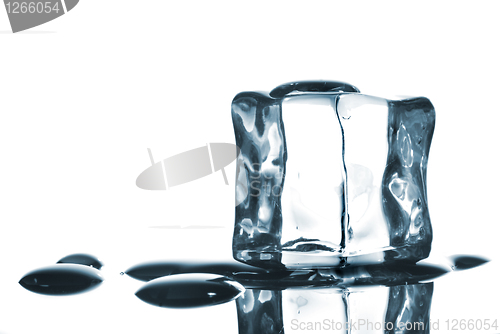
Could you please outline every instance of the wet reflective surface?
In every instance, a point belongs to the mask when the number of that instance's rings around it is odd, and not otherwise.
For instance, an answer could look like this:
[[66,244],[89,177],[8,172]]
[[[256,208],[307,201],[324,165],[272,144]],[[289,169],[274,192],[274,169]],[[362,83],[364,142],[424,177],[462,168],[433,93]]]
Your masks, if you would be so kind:
[[[474,271],[480,266],[490,267],[487,258],[463,254],[447,257],[432,257],[415,264],[383,264],[364,266],[349,266],[345,268],[319,268],[307,270],[267,270],[246,265],[233,260],[224,262],[196,261],[160,261],[138,264],[125,271],[128,275],[119,275],[120,271],[105,274],[114,279],[106,285],[108,290],[101,288],[92,293],[74,297],[37,299],[35,293],[29,302],[39,306],[61,311],[67,303],[78,303],[85,298],[87,304],[104,310],[122,305],[122,313],[126,309],[134,310],[129,316],[136,313],[155,326],[153,332],[182,321],[187,333],[200,326],[194,321],[200,317],[199,308],[203,307],[204,312],[222,312],[221,320],[205,323],[205,332],[238,333],[299,333],[303,332],[352,333],[437,333],[437,321],[441,319],[440,328],[444,329],[447,324],[442,312],[443,300],[439,293],[451,286],[463,286],[465,280],[476,277]],[[29,272],[21,279],[20,284],[27,290],[47,295],[65,295],[88,291],[100,285],[103,279],[99,270],[88,266],[76,264],[57,264]],[[158,325],[164,317],[170,319],[168,324]],[[457,290],[460,298],[467,297],[463,290]],[[433,306],[437,295],[438,307]],[[114,290],[115,295],[108,294]]]
[[126,274],[138,280],[147,281],[163,276],[187,273],[209,273],[223,275],[240,283],[246,288],[279,289],[285,289],[293,287],[334,287],[341,288],[357,286],[392,286],[404,284],[412,284],[427,280],[433,279],[450,272],[452,268],[446,264],[436,264],[423,260],[416,264],[392,264],[384,263],[376,265],[358,266],[352,266],[344,268],[298,270],[268,270],[239,263],[235,261],[229,261],[225,263],[195,262],[191,263],[173,262],[155,262],[137,265],[127,270]]
[[400,333],[429,333],[430,310],[434,284],[432,283],[399,286],[391,287],[389,291],[387,310],[385,318],[385,328],[389,327],[388,324],[391,324],[393,329],[388,332]]
[[[215,305],[228,302],[236,298],[236,307],[239,333],[288,333],[307,331],[350,333],[430,333],[432,326],[430,315],[435,280],[439,277],[457,270],[471,269],[489,262],[484,257],[457,255],[432,262],[424,260],[416,264],[386,264],[324,269],[267,271],[262,269],[231,262],[223,263],[183,262],[155,262],[137,265],[126,271],[129,276],[142,280],[148,280],[161,274],[171,275],[167,277],[152,279],[135,294],[142,300],[156,306],[176,308],[185,308]],[[202,270],[199,274],[182,274],[183,270],[187,272]],[[215,271],[219,275],[209,274]]]
[[380,287],[375,289],[347,289],[340,291],[329,289],[295,289],[284,291],[252,289],[246,290],[244,295],[236,300],[239,334],[266,333],[286,333],[299,331],[303,332],[310,331],[345,333],[357,332],[364,333],[429,333],[429,315],[433,292],[433,282],[411,285],[403,285],[387,288]]
[[283,318],[282,305],[283,301],[281,291],[268,290],[248,289],[236,302],[237,307],[238,325],[239,333],[278,333],[283,332]]
[[19,282],[21,286],[30,291],[37,293],[49,295],[69,295],[89,291],[98,286],[104,280],[99,271],[87,266],[76,264],[58,264],[34,270],[26,274]]

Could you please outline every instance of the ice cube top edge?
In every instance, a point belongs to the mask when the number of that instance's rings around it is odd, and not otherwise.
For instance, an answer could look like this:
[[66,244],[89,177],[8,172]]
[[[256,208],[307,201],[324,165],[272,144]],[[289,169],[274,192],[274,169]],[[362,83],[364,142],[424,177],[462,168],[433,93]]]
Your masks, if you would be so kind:
[[280,85],[271,91],[269,95],[274,98],[282,98],[286,96],[291,95],[298,93],[333,93],[337,92],[340,93],[344,92],[345,93],[349,92],[356,93],[360,93],[359,89],[354,86],[347,83],[335,81],[299,81],[295,82],[292,82]]
[[337,81],[296,81],[283,84],[278,86],[269,92],[257,91],[248,91],[242,92],[236,95],[233,100],[234,101],[242,97],[253,97],[266,98],[270,101],[283,99],[287,96],[291,96],[300,94],[337,93],[360,93],[360,90],[351,84]]

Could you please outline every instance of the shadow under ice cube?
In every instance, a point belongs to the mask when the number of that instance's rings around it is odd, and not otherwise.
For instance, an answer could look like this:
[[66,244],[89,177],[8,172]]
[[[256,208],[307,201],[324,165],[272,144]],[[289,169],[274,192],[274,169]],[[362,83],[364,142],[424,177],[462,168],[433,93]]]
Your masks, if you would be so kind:
[[426,182],[426,168],[435,119],[434,108],[428,99],[422,97],[395,101],[360,94],[354,86],[338,82],[297,82],[280,86],[269,93],[244,92],[237,95],[232,102],[232,116],[237,145],[241,151],[237,161],[236,186],[236,212],[233,242],[233,255],[236,260],[263,267],[283,266],[293,268],[330,267],[398,260],[415,262],[429,255],[432,238],[432,231],[427,205]]

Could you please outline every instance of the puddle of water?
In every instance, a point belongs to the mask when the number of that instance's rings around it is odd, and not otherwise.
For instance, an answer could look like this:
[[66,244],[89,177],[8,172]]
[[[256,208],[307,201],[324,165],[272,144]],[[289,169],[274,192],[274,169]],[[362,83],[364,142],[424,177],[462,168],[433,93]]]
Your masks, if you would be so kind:
[[243,272],[267,273],[266,270],[255,267],[235,261],[221,262],[171,261],[158,261],[154,262],[149,262],[136,265],[125,271],[127,275],[138,280],[145,281],[149,281],[161,277],[170,275],[190,273],[205,273],[216,274],[231,277],[236,273]]
[[415,264],[409,263],[386,263],[371,265],[350,266],[343,268],[296,270],[268,270],[233,261],[216,263],[204,262],[183,262],[161,261],[139,264],[130,268],[125,272],[129,276],[142,281],[147,281],[165,276],[190,273],[216,274],[225,276],[240,283],[246,288],[252,288],[276,290],[318,287],[322,288],[327,287],[341,289],[358,286],[393,286],[413,284],[430,281],[455,270],[462,270],[474,268],[487,262],[484,258],[472,256],[457,255],[449,258],[453,266],[446,263],[437,263],[423,260]]

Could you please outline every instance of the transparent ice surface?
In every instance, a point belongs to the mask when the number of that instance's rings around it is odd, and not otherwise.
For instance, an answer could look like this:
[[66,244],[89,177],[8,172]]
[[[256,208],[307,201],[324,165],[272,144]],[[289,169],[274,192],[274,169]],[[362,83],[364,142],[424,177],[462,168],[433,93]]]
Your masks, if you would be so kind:
[[428,154],[434,127],[435,113],[432,105],[427,98],[414,98],[396,101],[359,94],[356,88],[347,84],[335,82],[300,82],[280,86],[270,93],[246,92],[238,94],[233,100],[232,114],[237,146],[241,149],[237,162],[235,227],[233,241],[233,254],[236,260],[263,267],[284,266],[290,268],[330,267],[398,260],[415,262],[428,256],[432,239],[432,232],[427,205],[426,186],[426,171]]

